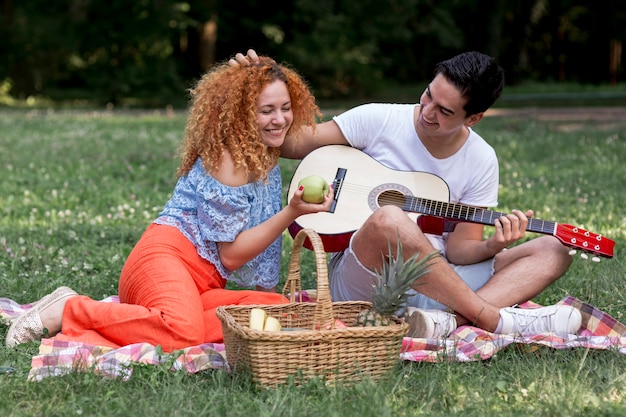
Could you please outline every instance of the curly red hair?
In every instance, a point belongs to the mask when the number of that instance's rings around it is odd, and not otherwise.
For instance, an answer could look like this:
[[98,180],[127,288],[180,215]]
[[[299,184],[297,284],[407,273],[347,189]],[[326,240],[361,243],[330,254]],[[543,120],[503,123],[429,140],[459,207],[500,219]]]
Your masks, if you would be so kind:
[[237,168],[244,168],[253,180],[265,179],[269,171],[277,163],[280,151],[278,148],[270,148],[261,142],[256,116],[258,98],[265,86],[277,80],[285,81],[290,95],[293,120],[287,135],[297,137],[303,126],[315,128],[316,116],[321,117],[321,113],[307,84],[295,71],[267,57],[259,57],[259,62],[244,66],[240,65],[232,66],[226,62],[218,65],[204,75],[190,92],[192,99],[183,141],[181,147],[181,163],[176,174],[182,176],[188,173],[198,157],[202,158],[204,169],[210,172],[218,168],[225,150],[229,152]]

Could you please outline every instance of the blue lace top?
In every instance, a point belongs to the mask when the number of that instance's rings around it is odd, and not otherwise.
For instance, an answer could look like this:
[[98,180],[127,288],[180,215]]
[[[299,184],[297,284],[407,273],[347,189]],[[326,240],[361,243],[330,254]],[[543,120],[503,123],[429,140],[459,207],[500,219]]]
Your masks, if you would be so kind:
[[275,166],[269,173],[267,182],[260,180],[237,187],[227,186],[221,183],[205,171],[199,158],[187,175],[180,177],[176,185],[172,196],[154,223],[175,226],[196,246],[199,255],[216,266],[222,277],[244,287],[252,287],[258,285],[265,288],[271,288],[278,284],[282,243],[281,236],[263,252],[235,271],[227,270],[220,260],[216,242],[232,242],[238,234],[267,220],[282,209],[282,181],[279,166]]

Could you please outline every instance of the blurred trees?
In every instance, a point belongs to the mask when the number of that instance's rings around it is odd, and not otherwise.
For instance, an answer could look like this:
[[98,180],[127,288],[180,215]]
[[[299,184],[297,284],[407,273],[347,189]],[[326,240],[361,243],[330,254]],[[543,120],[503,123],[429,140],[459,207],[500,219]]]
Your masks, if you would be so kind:
[[130,96],[158,103],[177,96],[215,62],[251,48],[292,65],[310,81],[318,97],[366,96],[387,83],[408,84],[428,80],[434,63],[465,50],[479,50],[496,57],[506,71],[509,85],[523,80],[589,83],[614,83],[623,79],[622,44],[626,36],[626,6],[622,0],[604,0],[601,7],[595,7],[587,0],[278,0],[271,2],[256,0],[133,0],[0,0],[0,91],[7,90],[14,96],[85,97],[115,104]]

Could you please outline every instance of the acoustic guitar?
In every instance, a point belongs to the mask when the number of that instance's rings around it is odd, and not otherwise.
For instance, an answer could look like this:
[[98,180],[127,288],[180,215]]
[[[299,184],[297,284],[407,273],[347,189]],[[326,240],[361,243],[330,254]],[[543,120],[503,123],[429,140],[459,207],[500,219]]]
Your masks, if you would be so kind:
[[[293,237],[301,228],[311,228],[319,234],[327,252],[342,251],[347,247],[351,236],[375,210],[384,205],[394,205],[402,209],[419,224],[424,232],[438,234],[452,230],[457,222],[469,222],[492,226],[495,220],[506,213],[449,202],[449,187],[443,179],[430,173],[394,170],[386,167],[363,152],[349,146],[331,145],[318,148],[306,156],[298,165],[291,180],[288,192],[289,200],[298,188],[299,180],[309,175],[320,175],[333,185],[335,193],[330,211],[300,216],[288,229]],[[594,255],[593,261],[599,260],[598,256],[612,258],[615,242],[601,235],[590,232],[578,227],[530,217],[526,231],[555,236],[565,246]]]

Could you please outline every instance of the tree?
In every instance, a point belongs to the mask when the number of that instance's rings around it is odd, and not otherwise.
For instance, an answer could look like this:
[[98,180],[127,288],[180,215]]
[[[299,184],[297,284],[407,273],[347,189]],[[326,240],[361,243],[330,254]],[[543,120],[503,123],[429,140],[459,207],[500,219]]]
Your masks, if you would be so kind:
[[434,63],[465,50],[478,50],[494,56],[505,69],[508,85],[526,80],[592,82],[618,82],[623,76],[622,43],[626,35],[626,8],[621,0],[606,0],[601,7],[592,7],[587,0],[279,0],[269,3],[259,0],[222,1],[214,0],[56,0],[31,0],[25,1],[1,0],[0,19],[0,87],[5,95],[9,84],[13,96],[47,95],[54,98],[74,94],[106,103],[118,104],[131,98],[154,99],[152,104],[162,103],[171,97],[184,98],[184,90],[215,63],[251,48],[294,66],[308,79],[318,97],[372,96],[381,86],[393,83],[401,86],[429,81]]

